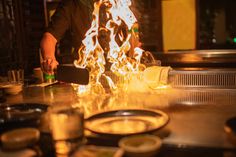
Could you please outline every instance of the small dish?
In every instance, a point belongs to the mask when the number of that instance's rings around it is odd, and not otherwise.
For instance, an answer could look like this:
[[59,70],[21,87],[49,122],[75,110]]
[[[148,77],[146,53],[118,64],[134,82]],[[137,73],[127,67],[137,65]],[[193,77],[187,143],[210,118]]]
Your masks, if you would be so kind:
[[5,89],[4,90],[6,94],[15,95],[19,94],[22,90],[23,89],[23,85],[21,84],[16,83],[14,84],[7,84],[1,87]]
[[9,150],[15,150],[25,148],[33,145],[39,140],[40,134],[39,130],[38,130],[34,128],[19,128],[21,129],[17,129],[6,132],[2,134],[1,139],[3,148]]
[[123,149],[125,153],[126,156],[131,157],[151,157],[156,155],[159,151],[162,145],[162,141],[159,137],[154,135],[145,134],[143,135],[137,135],[129,136],[122,138],[119,142],[119,147]]
[[12,104],[4,105],[0,106],[0,132],[2,131],[9,130],[13,128],[25,127],[34,126],[32,127],[38,126],[41,116],[47,111],[48,105],[44,104],[32,103],[18,103],[16,104]]

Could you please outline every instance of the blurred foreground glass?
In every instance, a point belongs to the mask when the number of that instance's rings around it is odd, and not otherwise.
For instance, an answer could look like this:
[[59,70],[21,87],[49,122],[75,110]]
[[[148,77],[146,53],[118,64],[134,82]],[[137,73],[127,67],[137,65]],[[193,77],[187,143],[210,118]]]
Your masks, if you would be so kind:
[[55,105],[49,108],[50,115],[50,128],[53,140],[54,140],[54,145],[56,153],[57,154],[69,154],[73,152],[76,148],[84,143],[84,114],[82,109],[78,108],[73,108],[70,106],[59,105]]
[[24,69],[19,69],[15,70],[9,70],[7,74],[8,76],[8,81],[11,83],[24,84]]
[[39,67],[37,67],[33,69],[33,73],[35,78],[37,79],[37,83],[43,83],[44,81],[44,75],[42,69]]

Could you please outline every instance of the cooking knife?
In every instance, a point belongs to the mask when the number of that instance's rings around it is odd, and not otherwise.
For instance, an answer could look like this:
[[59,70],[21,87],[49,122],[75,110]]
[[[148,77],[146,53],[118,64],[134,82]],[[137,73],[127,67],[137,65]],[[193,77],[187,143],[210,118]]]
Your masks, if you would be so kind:
[[89,71],[85,68],[78,68],[76,67],[72,64],[59,64],[56,71],[56,79],[59,81],[70,83],[74,83],[82,85],[87,85],[89,82]]

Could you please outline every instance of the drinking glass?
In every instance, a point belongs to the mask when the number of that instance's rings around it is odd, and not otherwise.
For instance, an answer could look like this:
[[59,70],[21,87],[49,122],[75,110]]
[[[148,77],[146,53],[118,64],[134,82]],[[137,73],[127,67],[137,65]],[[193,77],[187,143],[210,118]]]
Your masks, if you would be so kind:
[[49,110],[50,114],[50,127],[52,138],[54,142],[55,149],[57,154],[67,154],[71,152],[76,149],[79,145],[83,144],[84,138],[84,114],[82,109],[80,108],[74,108],[70,106],[58,105],[54,105],[56,106],[52,106]]
[[23,86],[24,82],[24,69],[15,69],[13,70],[9,70],[7,74],[8,74],[8,80],[11,84],[12,83],[22,84]]

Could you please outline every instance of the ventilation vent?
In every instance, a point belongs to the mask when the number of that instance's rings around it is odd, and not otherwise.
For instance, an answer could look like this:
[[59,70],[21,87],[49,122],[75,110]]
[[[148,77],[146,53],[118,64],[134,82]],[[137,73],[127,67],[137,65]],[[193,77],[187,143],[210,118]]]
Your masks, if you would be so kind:
[[189,87],[198,87],[217,88],[228,88],[226,89],[236,88],[236,70],[230,70],[230,71],[226,69],[226,70],[215,70],[195,71],[171,71],[169,77],[169,81],[173,88],[179,88],[184,87],[182,88]]

